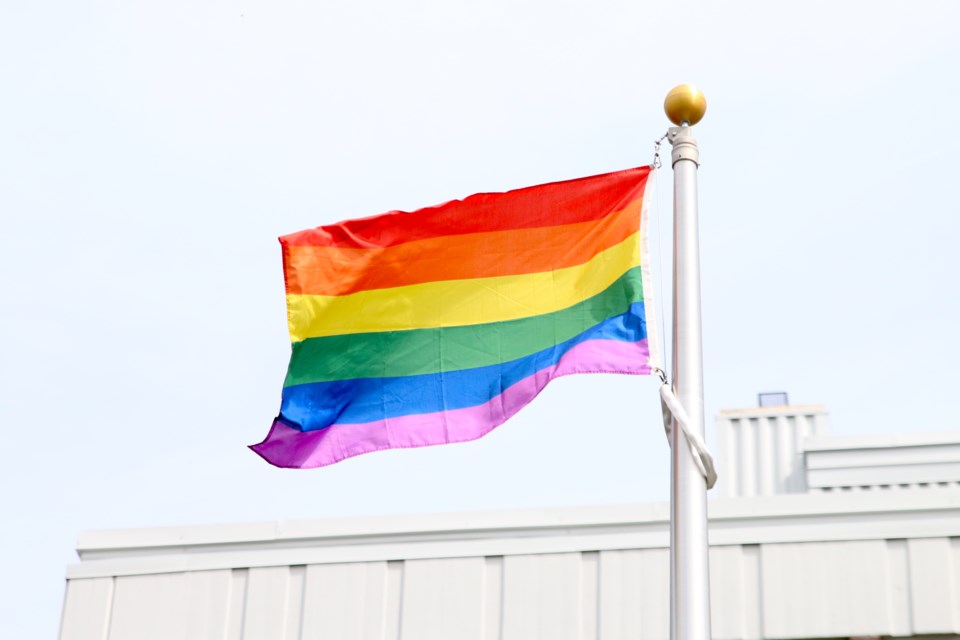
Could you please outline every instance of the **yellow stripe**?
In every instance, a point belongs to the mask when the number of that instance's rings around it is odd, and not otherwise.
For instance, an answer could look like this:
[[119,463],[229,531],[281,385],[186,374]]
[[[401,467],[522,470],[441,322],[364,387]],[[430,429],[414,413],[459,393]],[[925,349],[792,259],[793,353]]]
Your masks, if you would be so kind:
[[582,265],[552,271],[512,276],[433,282],[386,289],[369,290],[341,296],[287,294],[289,328],[292,342],[323,336],[480,324],[529,317],[564,309],[601,292],[627,270],[640,264],[638,232],[620,243],[598,254]]

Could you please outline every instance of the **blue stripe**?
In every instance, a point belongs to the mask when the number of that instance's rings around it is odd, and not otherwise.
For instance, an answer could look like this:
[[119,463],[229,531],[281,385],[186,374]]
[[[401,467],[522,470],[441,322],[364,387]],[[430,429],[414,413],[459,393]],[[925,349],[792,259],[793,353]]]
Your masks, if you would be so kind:
[[283,389],[280,421],[300,431],[319,430],[336,423],[345,424],[363,423],[393,417],[458,409],[482,404],[501,394],[503,390],[545,368],[555,365],[568,350],[585,341],[599,339],[636,342],[647,337],[644,304],[640,302],[631,305],[626,313],[607,319],[575,337],[539,352],[505,363],[464,370],[401,377],[356,379],[295,385]]

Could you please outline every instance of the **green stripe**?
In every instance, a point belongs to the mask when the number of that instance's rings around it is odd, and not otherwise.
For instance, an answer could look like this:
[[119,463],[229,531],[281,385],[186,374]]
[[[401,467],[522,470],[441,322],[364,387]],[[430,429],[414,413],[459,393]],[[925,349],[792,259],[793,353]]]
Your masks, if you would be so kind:
[[632,303],[643,301],[640,267],[627,271],[604,291],[575,305],[555,312],[521,319],[477,325],[342,335],[307,339],[293,344],[293,351],[284,387],[308,383],[363,378],[394,377],[425,374],[487,366],[517,359],[567,340],[606,319],[624,313]]

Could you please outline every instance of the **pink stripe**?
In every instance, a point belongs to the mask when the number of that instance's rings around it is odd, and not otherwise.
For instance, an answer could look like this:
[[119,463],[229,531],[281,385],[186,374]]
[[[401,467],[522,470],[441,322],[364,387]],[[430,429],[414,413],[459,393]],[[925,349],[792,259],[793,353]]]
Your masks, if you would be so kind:
[[322,430],[302,432],[275,421],[265,441],[250,447],[274,466],[289,468],[310,468],[329,465],[357,455],[385,449],[418,447],[475,440],[506,421],[535,398],[553,378],[576,373],[650,374],[648,343],[644,340],[634,343],[604,340],[587,341],[576,346],[562,356],[557,364],[542,370],[504,390],[502,394],[482,405],[449,411],[405,416],[361,424],[336,424]]

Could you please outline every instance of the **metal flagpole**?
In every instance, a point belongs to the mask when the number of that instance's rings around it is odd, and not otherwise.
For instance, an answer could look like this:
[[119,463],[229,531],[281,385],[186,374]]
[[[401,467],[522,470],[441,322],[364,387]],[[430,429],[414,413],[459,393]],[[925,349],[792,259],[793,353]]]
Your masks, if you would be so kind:
[[[669,92],[664,104],[667,115],[676,126],[669,129],[668,138],[672,146],[672,163],[674,174],[673,353],[673,391],[689,417],[688,428],[703,437],[704,425],[697,180],[699,153],[690,128],[703,117],[706,107],[705,98],[694,85],[680,85]],[[707,487],[704,477],[696,465],[687,440],[675,423],[671,433],[672,468],[671,475],[671,640],[710,640],[711,633],[706,495]]]

